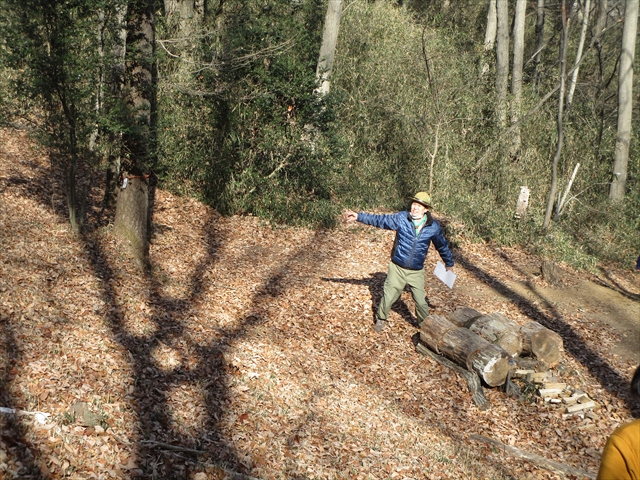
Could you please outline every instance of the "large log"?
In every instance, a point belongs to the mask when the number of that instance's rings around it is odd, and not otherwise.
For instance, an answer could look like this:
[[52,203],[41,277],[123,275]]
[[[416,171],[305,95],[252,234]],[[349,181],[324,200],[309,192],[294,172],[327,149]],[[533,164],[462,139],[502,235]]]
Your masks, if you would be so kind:
[[468,388],[472,395],[472,399],[476,406],[482,411],[488,410],[491,406],[491,404],[484,395],[483,389],[478,375],[474,372],[455,364],[455,363],[441,355],[436,354],[419,341],[415,343],[416,350],[420,353],[431,358],[440,364],[456,371],[467,381]]
[[521,326],[506,317],[498,313],[492,313],[474,319],[468,323],[467,328],[490,342],[495,344],[501,347],[512,356],[516,357],[521,354],[523,347],[523,341],[519,330]]
[[453,312],[446,315],[446,318],[452,323],[459,327],[463,327],[468,328],[469,324],[482,315],[481,313],[474,309],[469,307],[463,307],[457,309]]
[[421,327],[420,340],[435,352],[440,353],[456,363],[465,367],[471,371],[475,371],[488,386],[498,386],[504,384],[508,374],[510,356],[504,349],[491,343],[467,329],[454,325],[445,318],[438,315],[433,315],[426,318]]
[[562,337],[558,334],[534,321],[531,321],[520,328],[520,333],[523,340],[523,353],[531,355],[540,360],[550,367],[556,366],[562,358],[564,350]]

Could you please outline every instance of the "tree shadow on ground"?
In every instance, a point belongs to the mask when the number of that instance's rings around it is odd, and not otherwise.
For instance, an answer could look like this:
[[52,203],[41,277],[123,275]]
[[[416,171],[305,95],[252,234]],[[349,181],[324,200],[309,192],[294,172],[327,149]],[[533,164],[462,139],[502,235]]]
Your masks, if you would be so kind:
[[[374,317],[377,311],[383,292],[383,287],[387,274],[381,272],[370,274],[370,278],[355,279],[343,278],[329,278],[321,277],[321,280],[337,283],[359,285],[364,285],[368,287],[371,297],[371,302],[372,324],[375,322]],[[395,312],[403,318],[409,325],[416,325],[418,320],[416,316],[412,314],[408,306],[405,301],[400,298],[392,305],[391,310]],[[403,292],[410,292],[409,286],[406,286]]]
[[[5,413],[0,413],[0,454],[4,453],[0,458],[0,465],[4,464],[13,474],[14,478],[47,478],[46,471],[41,471],[38,459],[40,455],[36,448],[25,439],[25,431],[27,427],[18,415]],[[20,364],[21,354],[16,344],[14,331],[8,316],[0,315],[0,406],[13,409],[20,409],[24,405],[16,405],[11,386],[12,380]],[[15,471],[11,470],[19,463],[21,467]]]
[[[587,346],[577,331],[563,319],[562,315],[555,306],[540,294],[532,283],[528,281],[524,284],[533,294],[540,299],[547,311],[544,311],[525,297],[519,294],[508,286],[473,263],[458,251],[455,256],[456,263],[460,265],[469,273],[504,296],[511,299],[521,312],[529,318],[554,331],[563,337],[565,352],[569,354],[585,367],[611,395],[624,399],[627,406],[634,416],[640,416],[640,403],[629,392],[629,385],[630,379],[623,378],[598,352]],[[508,265],[528,277],[528,275],[517,266],[503,252],[496,252]]]
[[610,273],[606,268],[600,267],[599,269],[604,276],[604,280],[598,277],[595,282],[604,287],[608,288],[620,294],[633,301],[640,302],[640,295],[630,292],[614,279]]

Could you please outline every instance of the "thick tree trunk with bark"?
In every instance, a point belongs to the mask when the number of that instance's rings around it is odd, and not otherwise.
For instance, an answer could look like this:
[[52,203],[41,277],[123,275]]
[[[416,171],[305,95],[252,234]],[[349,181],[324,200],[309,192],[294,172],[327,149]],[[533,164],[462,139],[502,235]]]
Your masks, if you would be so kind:
[[202,14],[202,0],[164,0],[164,10],[165,16],[169,25],[175,25],[178,34],[181,38],[188,39],[193,31],[194,26],[199,23],[199,18]]
[[631,133],[631,126],[633,102],[633,67],[637,29],[637,24],[639,5],[639,0],[626,0],[620,59],[618,100],[618,120],[614,162],[613,167],[613,177],[610,187],[609,198],[610,202],[620,202],[624,199],[627,176],[627,171]]
[[149,264],[148,231],[149,189],[147,182],[144,178],[129,178],[125,176],[127,183],[125,188],[120,187],[118,194],[116,208],[116,214],[114,222],[114,229],[117,235],[129,242],[134,257],[138,267],[142,270],[146,270]]
[[467,328],[474,320],[482,316],[482,314],[476,310],[472,308],[467,307],[463,307],[455,310],[455,311],[446,315],[447,320],[459,327]]
[[445,356],[459,365],[466,367],[469,371],[474,371],[490,386],[502,385],[506,380],[509,369],[509,354],[501,348],[491,343],[467,329],[455,325],[442,316],[433,315],[426,318],[422,325],[419,339],[432,350]]
[[316,75],[319,85],[317,92],[322,95],[329,93],[330,89],[330,77],[332,72],[342,12],[342,0],[329,0],[325,20],[322,43],[317,66]]
[[509,29],[508,6],[508,0],[497,0],[496,6],[497,14],[496,62],[496,76],[495,80],[496,100],[496,110],[499,127],[505,128],[507,119],[507,98],[508,84],[509,62]]
[[523,349],[523,342],[520,332],[519,334],[520,326],[506,317],[498,313],[493,313],[474,319],[468,326],[469,330],[479,335],[488,341],[499,346],[512,356],[519,356]]
[[155,40],[154,21],[154,0],[136,0],[129,4],[128,36],[127,40],[128,52],[127,57],[130,68],[127,73],[126,98],[128,106],[128,130],[123,136],[123,146],[126,156],[123,160],[124,169],[128,176],[126,188],[121,188],[118,195],[114,225],[116,232],[123,238],[129,241],[132,247],[134,256],[144,270],[148,267],[148,232],[150,215],[149,208],[149,188],[142,170],[147,170],[152,162],[153,118],[155,107],[155,83],[154,44]]
[[558,334],[534,321],[531,321],[520,328],[520,332],[523,342],[523,353],[528,354],[543,362],[549,367],[553,367],[559,363],[563,356],[564,349],[562,337]]

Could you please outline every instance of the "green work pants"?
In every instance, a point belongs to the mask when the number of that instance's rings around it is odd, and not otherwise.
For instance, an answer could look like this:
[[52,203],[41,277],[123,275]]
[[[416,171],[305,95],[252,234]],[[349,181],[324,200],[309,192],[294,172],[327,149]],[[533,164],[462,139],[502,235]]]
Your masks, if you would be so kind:
[[424,269],[418,270],[411,270],[402,268],[391,262],[388,269],[388,273],[384,285],[384,290],[383,297],[379,305],[377,315],[381,320],[386,320],[392,306],[398,299],[404,289],[405,285],[409,285],[416,307],[416,314],[419,324],[429,315],[429,308],[426,299],[426,295],[424,287]]

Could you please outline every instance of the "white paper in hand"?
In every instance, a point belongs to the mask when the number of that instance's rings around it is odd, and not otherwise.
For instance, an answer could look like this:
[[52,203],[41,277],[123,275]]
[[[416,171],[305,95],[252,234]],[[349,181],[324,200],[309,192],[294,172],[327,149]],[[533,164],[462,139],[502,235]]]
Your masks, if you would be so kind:
[[438,278],[444,283],[451,289],[453,287],[456,277],[455,273],[451,271],[447,271],[444,265],[439,261],[438,261],[434,270],[434,275]]

